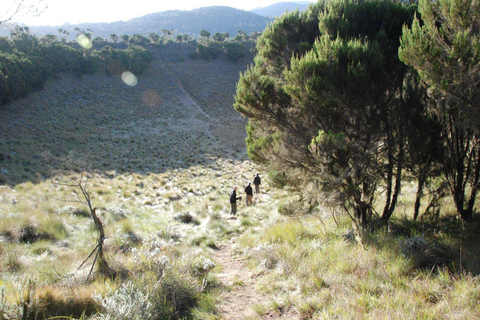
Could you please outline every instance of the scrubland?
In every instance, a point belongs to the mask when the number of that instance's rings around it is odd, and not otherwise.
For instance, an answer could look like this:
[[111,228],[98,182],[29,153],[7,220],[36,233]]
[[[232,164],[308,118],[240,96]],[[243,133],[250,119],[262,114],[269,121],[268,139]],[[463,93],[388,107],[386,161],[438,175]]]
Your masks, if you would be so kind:
[[[479,246],[479,220],[464,225],[454,217],[454,205],[448,197],[442,202],[439,216],[424,217],[418,223],[411,220],[415,189],[407,184],[389,229],[377,230],[361,239],[354,233],[349,218],[340,212],[321,207],[309,213],[298,203],[296,195],[288,189],[277,189],[269,185],[267,173],[247,159],[244,151],[245,121],[232,111],[231,100],[240,65],[171,59],[168,55],[159,55],[139,81],[137,87],[128,87],[117,78],[95,75],[77,79],[66,76],[48,84],[44,90],[6,106],[2,111],[0,145],[1,159],[0,214],[0,261],[1,319],[44,319],[53,317],[83,319],[229,319],[218,307],[225,292],[233,293],[244,284],[240,281],[224,284],[217,275],[225,270],[213,256],[220,246],[229,246],[248,267],[254,279],[254,293],[261,297],[253,306],[256,318],[331,319],[480,319]],[[64,181],[85,181],[93,205],[105,229],[105,258],[114,273],[107,277],[91,269],[95,254],[86,260],[97,244],[98,234],[80,190]],[[235,184],[241,189],[258,171],[263,178],[262,194],[254,198],[254,206],[239,205],[239,217],[229,215],[229,193]],[[68,155],[85,160],[85,168],[61,168],[61,162],[46,163],[45,154],[56,159]]]

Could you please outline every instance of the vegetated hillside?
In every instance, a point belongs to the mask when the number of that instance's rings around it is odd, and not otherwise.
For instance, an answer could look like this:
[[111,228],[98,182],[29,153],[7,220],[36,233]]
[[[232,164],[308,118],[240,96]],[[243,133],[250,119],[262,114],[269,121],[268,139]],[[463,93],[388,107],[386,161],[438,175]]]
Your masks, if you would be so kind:
[[127,21],[125,25],[126,30],[134,30],[137,28],[143,32],[155,32],[160,30],[159,26],[165,29],[172,29],[177,32],[184,33],[199,34],[202,29],[209,30],[212,34],[218,32],[223,33],[227,32],[233,36],[240,30],[247,33],[263,31],[271,19],[246,11],[224,6],[214,6],[210,7],[205,7],[189,11],[170,11],[155,13]]
[[101,74],[87,75],[78,78],[67,74],[47,83],[44,89],[3,106],[0,121],[0,176],[4,183],[14,184],[31,179],[38,180],[48,176],[48,168],[42,155],[47,152],[55,156],[62,156],[73,150],[82,157],[86,156],[93,170],[101,172],[162,172],[166,169],[184,167],[207,161],[212,157],[245,157],[244,151],[245,121],[232,108],[236,82],[240,71],[245,69],[250,60],[244,60],[236,64],[225,60],[216,60],[210,63],[188,59],[189,54],[195,50],[195,45],[173,44],[153,50],[154,58],[135,86],[126,85],[120,77]]
[[[236,9],[224,6],[211,6],[188,11],[173,10],[149,14],[142,17],[136,18],[126,21],[120,21],[109,23],[87,23],[71,25],[55,26],[33,26],[29,29],[34,35],[43,36],[49,34],[58,34],[58,29],[61,28],[68,31],[73,38],[76,33],[73,29],[77,28],[84,30],[90,29],[94,31],[94,36],[99,36],[105,38],[109,38],[111,34],[124,35],[141,34],[145,36],[153,32],[161,33],[161,29],[173,29],[175,33],[185,33],[194,35],[198,35],[202,29],[205,29],[213,34],[217,32],[223,33],[227,32],[232,36],[236,35],[239,30],[249,33],[263,31],[272,19],[250,12]],[[0,35],[9,36],[9,31],[4,29],[0,31]]]
[[266,7],[257,8],[250,11],[262,16],[269,17],[275,17],[283,15],[286,11],[290,12],[294,11],[298,9],[301,12],[306,10],[309,6],[309,2],[279,2]]

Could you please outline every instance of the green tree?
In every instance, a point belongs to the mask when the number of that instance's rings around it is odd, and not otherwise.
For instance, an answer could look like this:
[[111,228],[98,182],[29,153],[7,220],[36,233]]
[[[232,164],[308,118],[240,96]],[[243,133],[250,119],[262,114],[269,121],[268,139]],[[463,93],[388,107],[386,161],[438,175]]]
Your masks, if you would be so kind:
[[236,41],[244,41],[249,39],[249,37],[244,31],[240,30],[239,30],[235,38]]
[[200,32],[200,35],[202,38],[209,39],[209,38],[211,34],[210,32],[204,29],[203,28]]
[[213,40],[216,41],[221,42],[225,40],[224,34],[220,33],[216,32],[218,33],[215,33],[212,37]]
[[363,229],[376,218],[373,206],[380,185],[385,191],[385,201],[380,222],[387,222],[393,213],[399,193],[405,164],[405,135],[407,107],[403,90],[404,79],[407,69],[398,58],[397,51],[403,24],[410,22],[414,14],[411,7],[386,1],[334,1],[329,3],[321,2],[313,5],[304,13],[294,12],[283,16],[269,27],[258,40],[255,64],[242,75],[237,86],[235,109],[249,118],[247,150],[251,158],[265,164],[272,169],[284,173],[284,178],[291,187],[302,192],[305,200],[313,207],[329,198],[345,208],[359,228]]
[[58,40],[57,36],[49,34],[44,36],[40,39],[40,43],[45,46],[51,45],[52,44],[58,42]]
[[149,43],[149,39],[146,37],[140,34],[135,34],[130,37],[129,42],[136,45],[143,46],[147,45]]
[[[428,111],[433,107],[434,102],[428,98],[427,91],[419,82],[418,74],[412,70],[407,76],[405,83],[405,104],[408,105],[408,112],[406,115],[406,167],[411,174],[411,177],[416,180],[417,184],[416,198],[414,206],[414,212],[413,219],[416,220],[420,214],[420,206],[428,180],[440,176],[441,172],[441,164],[443,156],[443,151],[441,135],[442,133],[442,126],[437,116]],[[439,199],[439,195],[443,194],[442,190],[436,190],[435,194],[432,198],[433,203]],[[426,211],[432,206],[429,204]],[[443,183],[439,185],[443,188]]]
[[480,114],[480,5],[477,1],[467,0],[442,0],[438,1],[420,0],[418,9],[421,19],[416,17],[411,27],[404,28],[399,51],[400,58],[407,64],[415,68],[436,101],[434,111],[443,124],[443,136],[445,149],[443,167],[458,212],[464,220],[470,219],[473,213],[480,180],[480,125],[478,121]]
[[117,35],[116,34],[112,34],[111,33],[110,38],[113,43],[117,43],[119,39]]
[[25,95],[34,90],[41,89],[45,82],[61,72],[65,72],[79,76],[83,74],[96,72],[102,67],[109,74],[118,74],[128,69],[139,75],[146,67],[152,58],[150,53],[142,47],[131,47],[125,50],[115,49],[105,45],[100,51],[76,49],[74,46],[59,42],[55,35],[46,35],[40,39],[30,34],[28,28],[18,27],[13,30],[12,40],[0,37],[0,104]]
[[134,45],[135,46],[130,46],[125,50],[127,59],[127,70],[128,70],[135,74],[141,74],[145,69],[148,64],[152,59],[152,53],[143,47]]
[[38,45],[39,41],[34,35],[30,34],[30,31],[28,27],[21,27],[17,25],[15,28],[10,31],[12,40],[14,44],[16,49],[26,53],[32,52]]
[[168,37],[173,35],[174,33],[173,29],[162,29],[161,31],[164,37]]
[[151,43],[155,44],[159,44],[161,39],[160,35],[156,32],[153,32],[148,35],[148,39],[149,39]]
[[247,49],[241,44],[237,43],[226,43],[224,46],[225,53],[228,60],[234,62],[238,62],[240,59],[245,57]]
[[126,44],[128,43],[130,38],[129,35],[124,34],[120,37],[122,41],[122,42]]

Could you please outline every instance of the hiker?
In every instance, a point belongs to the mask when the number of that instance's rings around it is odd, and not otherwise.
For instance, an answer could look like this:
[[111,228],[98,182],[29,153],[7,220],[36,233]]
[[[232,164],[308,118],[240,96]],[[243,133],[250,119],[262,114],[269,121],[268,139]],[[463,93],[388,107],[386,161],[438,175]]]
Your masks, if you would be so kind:
[[258,194],[260,193],[260,188],[261,180],[259,176],[259,173],[257,173],[255,177],[253,182],[255,186],[255,193]]
[[236,215],[237,211],[237,205],[236,201],[242,199],[242,197],[237,197],[236,193],[237,189],[236,185],[233,189],[233,190],[230,195],[231,213],[232,215]]
[[251,186],[251,182],[248,182],[248,184],[245,189],[246,197],[246,205],[248,206],[253,204],[253,190]]

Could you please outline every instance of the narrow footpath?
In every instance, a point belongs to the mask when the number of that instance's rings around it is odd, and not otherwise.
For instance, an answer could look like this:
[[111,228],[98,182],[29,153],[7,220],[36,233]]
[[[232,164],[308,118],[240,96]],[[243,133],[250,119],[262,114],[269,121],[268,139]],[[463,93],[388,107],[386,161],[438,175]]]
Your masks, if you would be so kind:
[[231,242],[220,246],[218,250],[214,250],[212,254],[215,262],[223,268],[220,274],[216,274],[222,284],[226,289],[222,294],[218,307],[219,311],[220,319],[230,320],[277,319],[291,319],[293,320],[300,319],[299,315],[291,311],[283,314],[271,313],[260,315],[254,310],[255,306],[266,305],[269,301],[269,297],[256,291],[255,286],[256,280],[256,276],[246,265],[242,257],[237,256],[232,249],[233,245]]

